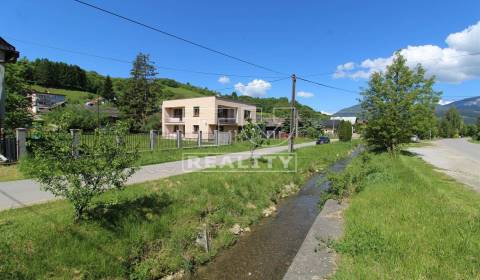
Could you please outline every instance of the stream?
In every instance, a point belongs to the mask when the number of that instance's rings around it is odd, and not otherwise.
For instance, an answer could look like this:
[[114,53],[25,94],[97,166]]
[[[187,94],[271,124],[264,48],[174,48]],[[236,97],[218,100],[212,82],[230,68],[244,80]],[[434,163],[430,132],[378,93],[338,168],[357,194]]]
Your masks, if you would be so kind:
[[[185,279],[282,279],[288,269],[310,228],[320,211],[318,204],[321,192],[329,187],[329,183],[325,179],[325,173],[315,175],[309,179],[298,193],[287,198],[278,204],[276,214],[271,217],[262,219],[258,224],[252,227],[252,232],[243,235],[234,246],[222,252],[210,263],[197,269],[193,274],[187,275]],[[360,153],[358,148],[349,157],[339,160],[328,168],[332,171],[338,172],[344,169],[353,157]],[[321,182],[320,186],[316,182]]]

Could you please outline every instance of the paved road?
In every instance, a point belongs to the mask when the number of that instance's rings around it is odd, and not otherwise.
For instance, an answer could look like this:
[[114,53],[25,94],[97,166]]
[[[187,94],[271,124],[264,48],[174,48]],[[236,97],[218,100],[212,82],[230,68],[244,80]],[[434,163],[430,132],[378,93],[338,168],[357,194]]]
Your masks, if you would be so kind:
[[470,186],[477,191],[480,192],[480,145],[469,142],[464,138],[460,139],[445,139],[434,141],[432,146],[421,147],[417,148],[409,148],[410,151],[420,155],[427,162],[437,167],[443,172],[463,183]]
[[[197,164],[189,166],[185,161],[179,161],[143,166],[135,174],[129,178],[127,185],[149,181],[176,175],[198,171],[202,169],[210,168],[215,166],[219,166],[242,160],[248,159],[250,156],[249,152],[241,152],[222,155],[205,157],[198,160]],[[44,202],[55,199],[53,195],[48,192],[42,191],[39,184],[32,180],[17,180],[19,181],[0,182],[0,211],[5,209],[21,207],[33,204]],[[258,156],[283,152],[287,151],[287,146],[279,146],[260,149],[255,152],[254,156]],[[309,142],[295,145],[296,148],[300,148],[315,145],[315,142]],[[227,157],[231,161],[226,161]]]

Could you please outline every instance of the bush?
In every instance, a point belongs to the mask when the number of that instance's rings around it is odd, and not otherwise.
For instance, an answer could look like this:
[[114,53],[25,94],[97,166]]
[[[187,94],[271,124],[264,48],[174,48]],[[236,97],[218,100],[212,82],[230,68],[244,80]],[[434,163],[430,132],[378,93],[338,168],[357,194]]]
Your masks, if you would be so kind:
[[351,141],[352,137],[352,126],[350,122],[342,120],[339,125],[339,133],[338,131],[340,141]]
[[78,220],[82,218],[84,212],[93,198],[111,188],[122,188],[124,183],[134,172],[136,168],[134,165],[138,158],[138,152],[129,150],[122,139],[125,135],[126,129],[119,125],[115,128],[98,131],[92,145],[80,144],[78,149],[72,149],[72,139],[68,133],[56,132],[48,132],[42,129],[36,131],[34,136],[35,142],[28,141],[32,154],[22,161],[22,170],[35,179],[42,185],[43,189],[50,192],[54,195],[65,198],[73,204],[75,212],[75,219]]
[[380,167],[376,165],[376,163],[372,161],[372,156],[367,152],[363,152],[359,157],[354,159],[350,165],[342,172],[338,173],[330,173],[326,176],[330,182],[330,188],[321,195],[320,204],[322,205],[329,199],[341,200],[349,196],[354,193],[360,192],[363,188],[365,179],[373,174],[378,173]]
[[[98,124],[98,118],[97,113],[84,108],[78,105],[69,105],[62,108],[58,108],[52,111],[47,113],[44,117],[46,124],[59,128],[61,130],[77,129],[88,130],[92,131],[97,128]],[[108,121],[104,114],[100,114],[100,124],[105,125]]]

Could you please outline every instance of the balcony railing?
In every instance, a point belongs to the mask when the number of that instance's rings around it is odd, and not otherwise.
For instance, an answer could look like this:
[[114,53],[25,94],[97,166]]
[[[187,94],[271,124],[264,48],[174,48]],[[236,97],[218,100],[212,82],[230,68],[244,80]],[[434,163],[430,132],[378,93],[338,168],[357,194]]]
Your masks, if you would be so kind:
[[218,122],[221,124],[236,124],[237,122],[237,118],[233,117],[218,117]]
[[184,121],[184,117],[167,117],[166,120],[166,122],[171,123],[183,123]]

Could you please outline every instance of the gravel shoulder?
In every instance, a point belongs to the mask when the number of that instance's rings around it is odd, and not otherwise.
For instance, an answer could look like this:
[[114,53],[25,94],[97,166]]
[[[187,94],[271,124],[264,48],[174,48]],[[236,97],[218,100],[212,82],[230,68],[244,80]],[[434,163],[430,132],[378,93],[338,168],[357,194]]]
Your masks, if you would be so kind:
[[436,167],[440,171],[450,176],[458,181],[471,187],[478,192],[480,192],[480,145],[470,142],[465,138],[459,139],[445,139],[434,141],[432,142],[432,146],[413,148],[408,148],[409,151],[418,155],[427,162]]

